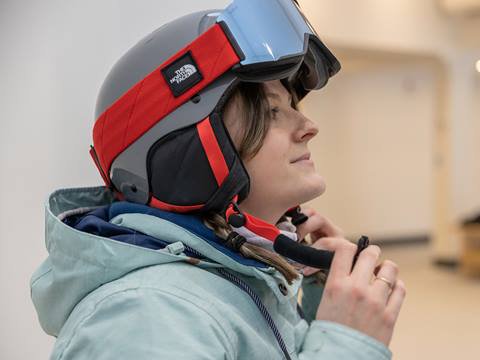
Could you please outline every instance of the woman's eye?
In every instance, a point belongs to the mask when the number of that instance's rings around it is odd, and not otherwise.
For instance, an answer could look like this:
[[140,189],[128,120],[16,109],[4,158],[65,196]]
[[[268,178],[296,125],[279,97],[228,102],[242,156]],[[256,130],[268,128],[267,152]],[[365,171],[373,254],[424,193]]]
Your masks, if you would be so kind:
[[273,107],[272,109],[271,107],[271,112],[273,115],[274,116],[278,113],[280,112],[280,108],[278,107]]

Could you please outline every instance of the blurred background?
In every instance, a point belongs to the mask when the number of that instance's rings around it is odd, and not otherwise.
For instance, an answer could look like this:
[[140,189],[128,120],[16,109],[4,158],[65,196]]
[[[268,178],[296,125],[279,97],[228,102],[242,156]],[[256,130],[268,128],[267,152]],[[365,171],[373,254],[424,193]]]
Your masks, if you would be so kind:
[[[480,154],[480,0],[300,0],[300,4],[321,37],[341,61],[343,68],[322,91],[310,94],[302,104],[302,110],[319,124],[320,132],[310,145],[317,169],[327,180],[327,192],[310,204],[343,229],[353,241],[363,233],[383,248],[382,257],[396,261],[408,292],[390,347],[396,360],[427,359],[477,358],[480,311],[480,162],[477,158]],[[0,248],[1,311],[0,334],[0,359],[48,359],[54,340],[41,331],[30,299],[29,280],[34,270],[45,259],[43,204],[50,192],[58,188],[97,185],[103,183],[89,156],[95,100],[101,83],[115,61],[141,38],[171,19],[201,9],[226,7],[228,0],[178,0],[174,1],[78,0],[0,0]]]

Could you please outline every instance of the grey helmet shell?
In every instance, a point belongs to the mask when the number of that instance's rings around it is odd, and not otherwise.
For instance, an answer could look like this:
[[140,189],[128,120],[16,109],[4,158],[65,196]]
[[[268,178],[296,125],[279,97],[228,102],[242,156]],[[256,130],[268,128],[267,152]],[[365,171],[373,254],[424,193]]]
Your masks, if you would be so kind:
[[[193,98],[169,114],[150,129],[115,158],[111,167],[109,176],[114,187],[130,201],[142,203],[148,203],[151,190],[149,179],[147,159],[149,151],[156,142],[167,134],[180,129],[190,124],[204,119],[215,110],[220,110],[219,104],[229,89],[233,87],[238,79],[233,73],[227,72],[202,90]],[[164,25],[143,38],[120,58],[113,67],[102,84],[97,100],[95,115],[97,120],[103,112],[133,86],[188,44],[194,40],[214,23],[220,10],[206,10],[183,16]],[[243,190],[244,196],[248,190]]]

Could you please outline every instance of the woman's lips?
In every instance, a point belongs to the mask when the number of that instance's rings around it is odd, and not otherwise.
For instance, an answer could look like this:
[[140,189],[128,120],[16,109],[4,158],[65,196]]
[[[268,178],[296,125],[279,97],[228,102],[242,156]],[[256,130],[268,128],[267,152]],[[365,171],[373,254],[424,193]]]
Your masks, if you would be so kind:
[[304,161],[308,161],[313,162],[310,159],[311,154],[309,153],[307,153],[303,155],[291,162],[292,163],[294,163]]
[[313,160],[309,159],[302,159],[304,160],[299,160],[294,162],[294,164],[301,164],[312,165],[314,164]]

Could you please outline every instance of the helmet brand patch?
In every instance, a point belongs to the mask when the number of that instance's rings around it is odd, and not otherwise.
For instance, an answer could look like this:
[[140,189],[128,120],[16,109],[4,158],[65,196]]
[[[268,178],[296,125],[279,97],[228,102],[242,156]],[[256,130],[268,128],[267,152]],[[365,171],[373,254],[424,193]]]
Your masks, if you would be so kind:
[[190,52],[188,52],[168,66],[161,70],[162,73],[174,96],[177,97],[184,93],[202,80],[203,78]]
[[179,69],[174,71],[176,75],[171,79],[170,78],[170,83],[177,82],[175,83],[179,84],[190,77],[192,75],[197,72],[197,70],[193,65],[189,64],[183,66]]

